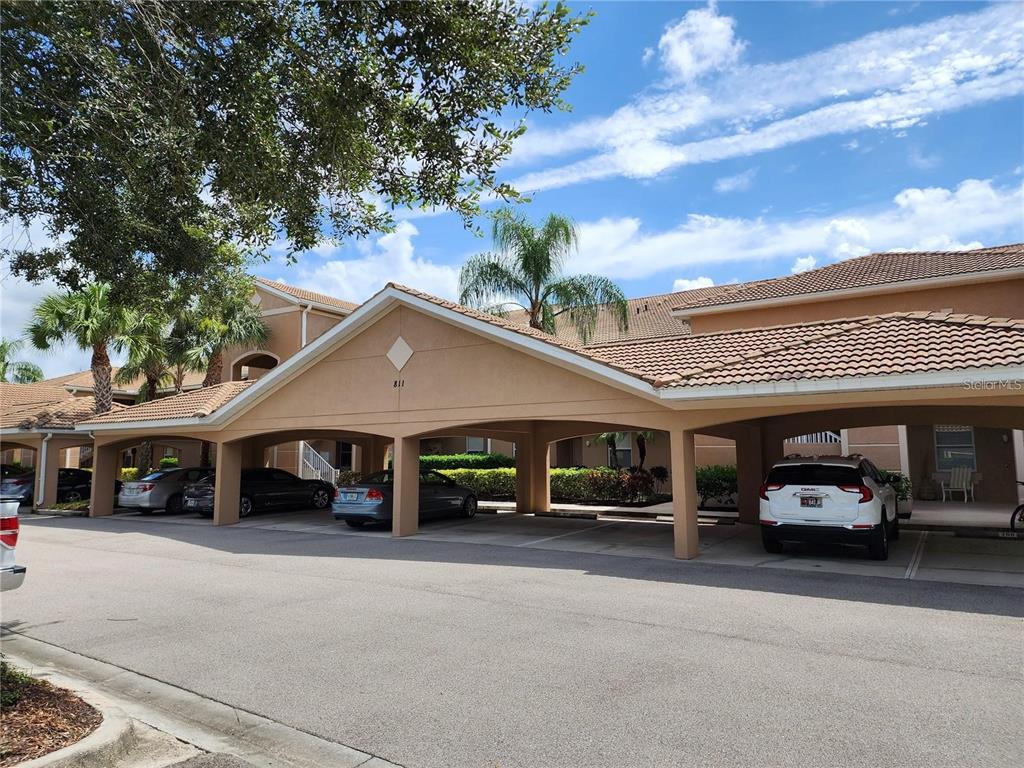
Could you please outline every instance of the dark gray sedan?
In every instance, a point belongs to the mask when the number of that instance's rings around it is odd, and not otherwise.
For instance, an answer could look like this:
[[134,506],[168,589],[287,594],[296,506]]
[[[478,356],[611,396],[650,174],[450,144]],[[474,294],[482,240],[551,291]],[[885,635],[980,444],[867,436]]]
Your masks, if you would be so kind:
[[[368,476],[358,483],[338,488],[332,506],[332,513],[335,519],[345,521],[350,527],[359,528],[368,523],[389,523],[392,519],[392,504],[394,492],[394,479],[392,470],[386,470]],[[473,490],[458,485],[453,480],[438,472],[427,470],[420,473],[419,511],[421,519],[451,516],[474,517],[477,511],[477,499]]]

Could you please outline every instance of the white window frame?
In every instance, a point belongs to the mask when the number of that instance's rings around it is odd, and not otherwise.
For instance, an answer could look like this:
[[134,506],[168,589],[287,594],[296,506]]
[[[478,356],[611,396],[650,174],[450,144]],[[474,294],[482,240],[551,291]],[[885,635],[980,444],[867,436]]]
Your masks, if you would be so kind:
[[[632,466],[633,450],[633,433],[628,432],[616,437],[615,452],[620,455],[618,466],[627,468]],[[608,466],[615,466],[612,455],[612,448],[608,445]],[[626,454],[626,461],[622,460],[621,454]]]
[[[940,454],[941,450],[953,448],[970,449],[971,463],[969,467],[972,471],[977,471],[977,453],[976,438],[973,426],[959,425],[933,425],[933,441],[936,465],[937,472],[951,472],[953,467],[948,466],[943,468]],[[970,436],[970,443],[959,443],[939,446],[938,437],[942,427],[954,427],[960,430],[964,430],[968,432]]]
[[[491,453],[491,438],[466,437],[466,453]],[[471,440],[476,441],[481,441],[482,448],[478,450],[475,448],[471,448],[470,443]]]

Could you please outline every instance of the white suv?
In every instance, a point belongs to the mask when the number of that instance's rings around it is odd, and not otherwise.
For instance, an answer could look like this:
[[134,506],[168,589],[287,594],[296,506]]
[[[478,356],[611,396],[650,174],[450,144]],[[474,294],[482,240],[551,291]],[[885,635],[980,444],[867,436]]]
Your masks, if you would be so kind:
[[788,458],[775,464],[760,489],[760,520],[764,549],[772,554],[781,552],[784,541],[830,541],[866,545],[872,559],[884,560],[888,558],[889,541],[899,537],[899,522],[896,487],[885,481],[877,468],[868,460],[857,456],[841,457]]

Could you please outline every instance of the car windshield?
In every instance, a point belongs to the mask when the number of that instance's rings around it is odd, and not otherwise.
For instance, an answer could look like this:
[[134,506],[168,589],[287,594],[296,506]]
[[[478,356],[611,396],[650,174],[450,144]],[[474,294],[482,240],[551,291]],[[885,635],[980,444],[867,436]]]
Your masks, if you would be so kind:
[[364,478],[360,482],[360,484],[391,485],[393,484],[393,471],[383,471],[381,472],[374,473]]
[[793,485],[859,485],[861,481],[860,473],[856,468],[847,466],[823,464],[797,464],[777,466],[770,471],[766,482],[770,484]]
[[168,476],[172,474],[172,471],[162,470],[164,471],[155,471],[141,478],[140,477],[140,481],[152,482]]

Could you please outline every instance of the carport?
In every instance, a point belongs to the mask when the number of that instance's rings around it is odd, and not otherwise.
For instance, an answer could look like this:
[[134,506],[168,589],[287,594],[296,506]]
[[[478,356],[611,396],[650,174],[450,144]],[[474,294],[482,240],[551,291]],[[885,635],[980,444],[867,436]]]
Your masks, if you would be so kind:
[[693,436],[698,432],[736,439],[744,521],[754,520],[757,490],[765,467],[780,453],[783,439],[842,413],[848,423],[879,418],[902,424],[911,410],[928,419],[971,421],[1024,429],[1024,323],[937,313],[905,313],[646,341],[632,341],[587,348],[406,288],[390,285],[326,333],[255,382],[233,382],[100,416],[78,425],[96,435],[92,515],[110,514],[118,445],[156,434],[208,440],[216,444],[218,472],[214,524],[238,523],[239,470],[258,462],[268,444],[315,434],[338,436],[360,447],[360,469],[379,467],[389,444],[395,473],[394,536],[417,534],[420,440],[462,434],[502,439],[516,445],[518,513],[548,512],[550,451],[554,441],[607,430],[661,430],[669,435],[674,516],[672,524],[674,556],[689,559],[700,553]]

